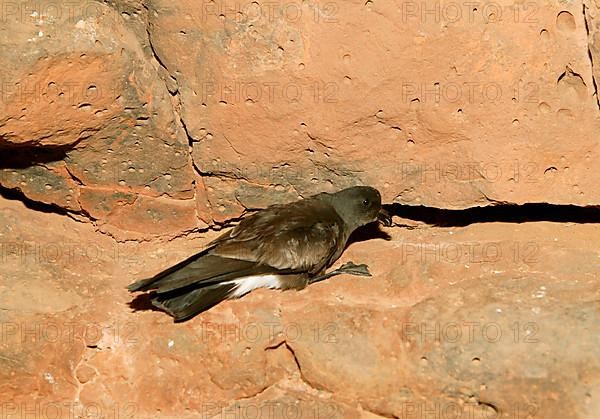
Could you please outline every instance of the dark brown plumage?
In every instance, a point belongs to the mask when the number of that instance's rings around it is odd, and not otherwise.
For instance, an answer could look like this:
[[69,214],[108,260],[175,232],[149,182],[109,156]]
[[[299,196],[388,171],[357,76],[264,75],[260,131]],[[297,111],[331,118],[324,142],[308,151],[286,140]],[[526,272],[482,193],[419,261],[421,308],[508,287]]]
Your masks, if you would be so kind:
[[245,218],[238,225],[209,244],[205,250],[150,278],[133,283],[127,288],[131,291],[154,291],[151,303],[174,317],[176,321],[186,320],[226,299],[240,297],[255,288],[302,289],[310,283],[343,272],[359,275],[370,275],[365,265],[348,264],[340,270],[324,275],[324,271],[339,258],[345,247],[350,234],[358,227],[377,220],[381,210],[381,197],[376,189],[369,187],[352,187],[333,194],[323,193],[298,201],[281,205],[274,205]]

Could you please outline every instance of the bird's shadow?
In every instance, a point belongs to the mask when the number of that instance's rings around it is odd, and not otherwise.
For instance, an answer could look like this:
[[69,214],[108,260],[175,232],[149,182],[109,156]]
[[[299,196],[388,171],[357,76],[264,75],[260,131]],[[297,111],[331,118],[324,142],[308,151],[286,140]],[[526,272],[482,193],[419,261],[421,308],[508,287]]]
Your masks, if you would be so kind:
[[391,236],[385,231],[381,230],[379,222],[374,222],[361,227],[360,227],[353,232],[347,242],[346,249],[350,244],[369,240],[376,239],[382,239],[387,241],[391,240]]
[[161,311],[156,307],[152,304],[151,300],[154,295],[153,291],[152,293],[146,293],[140,294],[134,297],[128,304],[131,309],[135,312],[140,311]]

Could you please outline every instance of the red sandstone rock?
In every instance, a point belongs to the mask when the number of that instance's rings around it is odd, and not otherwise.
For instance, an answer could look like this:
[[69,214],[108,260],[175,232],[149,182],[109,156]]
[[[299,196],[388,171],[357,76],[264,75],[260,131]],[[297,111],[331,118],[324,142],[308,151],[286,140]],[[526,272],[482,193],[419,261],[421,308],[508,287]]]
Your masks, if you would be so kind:
[[[583,205],[597,205],[597,177],[592,164],[597,154],[598,106],[594,85],[598,11],[595,5],[573,5],[496,4],[472,9],[465,5],[407,2],[399,6],[369,3],[267,5],[152,1],[144,9],[131,2],[93,7],[73,6],[71,13],[8,10],[6,20],[11,47],[3,50],[5,66],[0,141],[6,146],[28,146],[23,152],[33,168],[25,169],[11,158],[1,176],[3,186],[21,190],[27,197],[78,212],[84,211],[77,202],[80,186],[106,190],[107,200],[114,191],[186,201],[195,195],[193,162],[206,188],[197,196],[199,227],[236,218],[247,208],[263,207],[275,202],[360,183],[372,184],[382,190],[385,201],[459,209],[501,202],[515,203],[540,202]],[[39,193],[58,173],[60,187],[45,196]],[[34,149],[60,146],[52,155],[33,156]],[[22,181],[28,170],[37,171],[33,180]],[[47,168],[57,161],[68,170]]]
[[[188,150],[189,144],[167,86],[159,74],[155,61],[147,47],[146,32],[139,32],[140,21],[129,26],[125,17],[130,15],[100,4],[65,4],[54,8],[47,8],[47,15],[34,8],[27,13],[20,9],[13,13],[8,9],[6,17],[7,33],[11,33],[12,48],[2,50],[3,61],[8,63],[3,81],[3,99],[0,103],[0,144],[15,149],[4,157],[0,171],[1,185],[7,188],[20,190],[29,199],[59,206],[74,212],[93,213],[101,222],[114,223],[113,219],[105,218],[111,211],[100,214],[98,208],[87,208],[79,202],[79,196],[93,190],[97,200],[111,201],[115,193],[147,197],[163,197],[172,199],[175,206],[184,204],[194,197],[193,171]],[[138,217],[151,207],[139,209]],[[152,234],[167,233],[170,228]]]
[[596,417],[598,411],[598,253],[600,234],[595,224],[485,223],[445,229],[406,219],[412,229],[390,228],[391,238],[351,244],[339,263],[351,260],[370,265],[373,278],[337,277],[298,292],[259,290],[237,301],[227,301],[183,325],[153,311],[134,311],[125,287],[201,250],[218,233],[208,230],[236,219],[247,211],[364,182],[382,190],[384,201],[456,209],[502,203],[598,204],[598,5],[578,1],[552,4],[502,3],[368,2],[286,3],[170,2],[5,4],[1,40],[0,185],[22,194],[6,195],[51,206],[0,199],[0,417]]
[[[2,201],[0,307],[3,307],[0,390],[7,400],[17,403],[16,415],[22,408],[49,407],[51,403],[80,410],[98,409],[137,417],[250,414],[256,409],[283,417],[282,409],[313,418],[315,408],[325,417],[409,417],[409,413],[460,409],[464,415],[492,415],[494,410],[524,418],[534,412],[540,417],[594,417],[598,367],[596,301],[599,298],[595,244],[600,238],[595,225],[563,225],[554,223],[503,224],[503,223],[474,224],[463,228],[423,228],[386,230],[392,235],[390,242],[379,239],[351,244],[339,264],[349,260],[370,264],[373,278],[340,276],[295,293],[259,290],[239,300],[225,302],[184,324],[174,324],[163,312],[134,311],[128,306],[131,297],[124,287],[133,280],[148,276],[198,251],[209,238],[182,238],[165,243],[119,243],[91,227],[55,214],[35,213],[16,201]],[[2,404],[5,412],[15,404]]]

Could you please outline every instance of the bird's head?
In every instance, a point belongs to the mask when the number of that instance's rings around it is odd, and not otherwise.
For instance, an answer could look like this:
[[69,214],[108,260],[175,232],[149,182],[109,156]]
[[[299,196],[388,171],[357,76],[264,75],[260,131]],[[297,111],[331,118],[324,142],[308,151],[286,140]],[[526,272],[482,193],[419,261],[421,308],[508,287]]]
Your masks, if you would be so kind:
[[381,195],[377,189],[367,186],[355,186],[340,191],[331,195],[331,202],[336,211],[348,226],[353,230],[359,227],[378,220],[381,209]]

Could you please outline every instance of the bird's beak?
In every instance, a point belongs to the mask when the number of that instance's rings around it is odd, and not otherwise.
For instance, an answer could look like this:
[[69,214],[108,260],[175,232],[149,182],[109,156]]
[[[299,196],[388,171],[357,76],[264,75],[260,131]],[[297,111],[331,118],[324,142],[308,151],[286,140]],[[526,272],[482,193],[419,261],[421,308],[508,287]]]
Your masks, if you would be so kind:
[[380,223],[386,227],[390,227],[393,225],[392,218],[388,211],[382,208],[379,212],[377,218],[377,219]]

